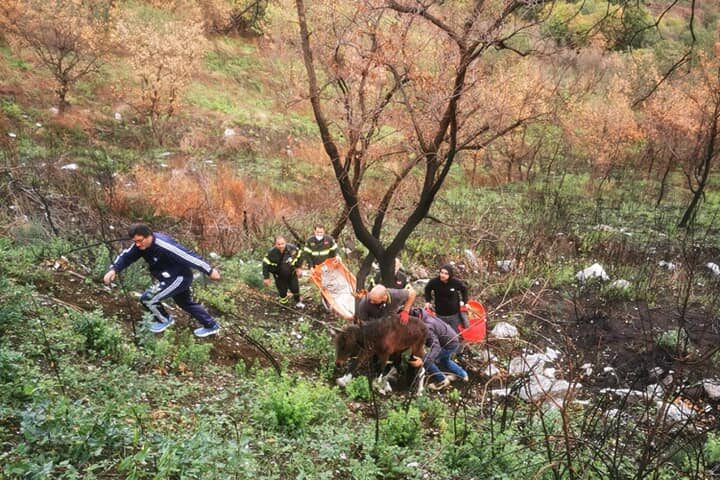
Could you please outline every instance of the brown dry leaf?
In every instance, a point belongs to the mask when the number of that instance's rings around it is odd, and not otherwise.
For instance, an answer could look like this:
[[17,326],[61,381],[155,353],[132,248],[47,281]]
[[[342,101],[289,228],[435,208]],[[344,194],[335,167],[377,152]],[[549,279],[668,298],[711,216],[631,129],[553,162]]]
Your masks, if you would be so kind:
[[157,420],[164,418],[168,416],[168,413],[163,410],[156,410],[150,413],[150,415],[152,419]]

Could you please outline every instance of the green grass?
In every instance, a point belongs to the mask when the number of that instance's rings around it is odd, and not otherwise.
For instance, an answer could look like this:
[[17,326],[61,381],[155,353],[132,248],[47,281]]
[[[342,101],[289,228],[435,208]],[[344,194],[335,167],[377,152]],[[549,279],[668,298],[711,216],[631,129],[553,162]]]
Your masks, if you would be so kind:
[[2,55],[4,61],[11,69],[18,70],[22,72],[28,71],[32,66],[20,58],[15,57],[12,51],[8,46],[0,45],[0,55]]

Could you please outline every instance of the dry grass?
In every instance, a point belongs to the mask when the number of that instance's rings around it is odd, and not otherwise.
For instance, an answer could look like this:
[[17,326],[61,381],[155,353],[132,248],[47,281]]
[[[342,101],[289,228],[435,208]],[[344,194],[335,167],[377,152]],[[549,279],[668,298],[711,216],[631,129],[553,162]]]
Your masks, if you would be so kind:
[[[207,247],[219,249],[224,253],[233,253],[240,246],[237,241],[222,237],[250,235],[276,222],[290,207],[288,200],[262,186],[256,185],[241,178],[229,167],[194,169],[186,167],[170,168],[158,170],[138,165],[133,172],[134,183],[123,183],[118,195],[117,209],[128,211],[135,207],[150,208],[154,215],[172,217],[190,222],[196,232],[201,232]],[[173,163],[185,163],[180,159]]]

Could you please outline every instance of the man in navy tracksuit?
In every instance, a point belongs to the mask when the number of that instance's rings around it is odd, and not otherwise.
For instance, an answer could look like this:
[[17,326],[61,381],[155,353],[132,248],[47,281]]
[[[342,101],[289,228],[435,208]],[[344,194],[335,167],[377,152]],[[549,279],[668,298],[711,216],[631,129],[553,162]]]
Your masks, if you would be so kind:
[[115,275],[142,257],[147,262],[151,274],[159,283],[146,290],[141,297],[141,302],[154,316],[155,322],[151,324],[150,330],[155,333],[160,333],[172,325],[175,321],[167,312],[161,302],[168,298],[173,298],[178,305],[200,323],[202,327],[194,330],[194,334],[200,338],[215,334],[219,331],[220,326],[199,303],[193,301],[190,290],[193,277],[191,269],[196,269],[206,274],[213,280],[220,280],[220,273],[195,252],[181,245],[173,238],[165,234],[152,231],[147,225],[137,224],[129,227],[128,234],[135,244],[119,254],[104,277],[105,284],[109,284],[115,279]]

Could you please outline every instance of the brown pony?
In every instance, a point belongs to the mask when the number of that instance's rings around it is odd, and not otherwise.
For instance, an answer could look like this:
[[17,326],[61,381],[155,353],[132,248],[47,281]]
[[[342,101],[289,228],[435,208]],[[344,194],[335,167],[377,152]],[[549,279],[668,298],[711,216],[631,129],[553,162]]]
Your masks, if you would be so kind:
[[[385,365],[392,355],[401,353],[410,348],[414,356],[420,359],[424,358],[424,347],[427,334],[426,326],[420,318],[411,316],[407,325],[401,324],[397,315],[391,315],[375,321],[366,322],[361,325],[350,325],[340,332],[335,338],[336,350],[336,365],[340,366],[346,363],[350,357],[357,357],[356,367],[369,362],[375,355],[380,370],[376,385],[380,385],[381,393],[386,393],[391,390],[388,382],[383,377]],[[424,372],[422,368],[417,373],[421,377]],[[419,385],[418,394],[422,393]],[[422,381],[417,382],[422,386]]]

